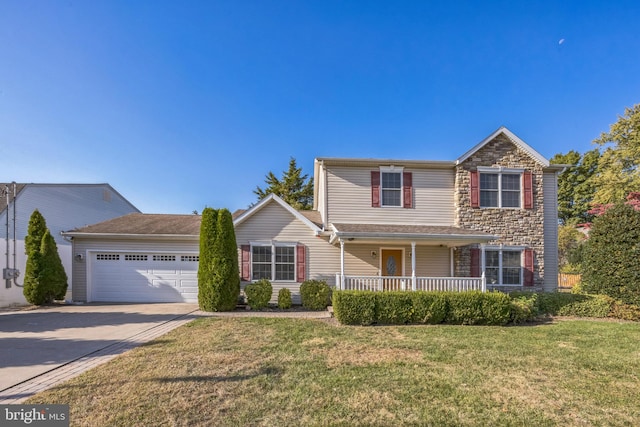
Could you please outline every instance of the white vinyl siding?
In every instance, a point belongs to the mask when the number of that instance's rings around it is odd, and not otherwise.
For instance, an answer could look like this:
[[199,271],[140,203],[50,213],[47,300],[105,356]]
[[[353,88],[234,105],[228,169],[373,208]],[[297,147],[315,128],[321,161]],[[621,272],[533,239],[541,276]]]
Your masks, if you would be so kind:
[[407,209],[400,207],[389,207],[385,209],[373,208],[371,201],[371,171],[377,169],[366,167],[346,167],[330,166],[328,170],[327,182],[328,188],[327,192],[328,196],[327,204],[328,214],[327,223],[368,223],[454,225],[454,169],[425,169],[403,168],[404,172],[412,172],[413,202],[413,209]]
[[558,286],[557,280],[558,274],[558,238],[557,177],[555,172],[547,172],[543,174],[543,198],[544,210],[543,214],[544,218],[544,271],[544,287],[545,291],[556,291]]

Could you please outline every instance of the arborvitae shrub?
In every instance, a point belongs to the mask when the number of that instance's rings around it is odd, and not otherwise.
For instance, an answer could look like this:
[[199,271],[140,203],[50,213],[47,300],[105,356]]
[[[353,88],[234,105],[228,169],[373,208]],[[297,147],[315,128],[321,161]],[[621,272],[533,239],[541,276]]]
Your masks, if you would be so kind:
[[286,288],[283,288],[279,290],[278,295],[278,308],[283,309],[290,309],[292,306],[292,301],[291,294],[290,290]]
[[303,307],[312,310],[325,310],[329,304],[331,295],[331,290],[326,282],[318,280],[307,280],[300,285],[301,298]]
[[259,309],[267,307],[272,295],[272,287],[271,282],[267,279],[260,279],[262,280],[245,285],[244,291],[247,297],[247,304],[253,309]]
[[198,300],[200,309],[204,311],[218,311],[219,301],[219,295],[214,290],[213,285],[215,269],[213,262],[213,247],[216,239],[217,229],[216,225],[218,217],[217,211],[212,208],[207,207],[202,212],[200,231],[199,252],[198,279]]
[[28,303],[39,305],[50,303],[57,299],[64,299],[67,288],[67,276],[59,256],[56,243],[46,225],[46,220],[36,209],[31,215],[28,227],[28,233],[25,239],[25,248],[27,256],[23,286],[23,294]]
[[219,209],[216,224],[216,238],[213,245],[213,257],[212,261],[213,267],[213,291],[218,294],[216,311],[226,311],[233,310],[236,306],[240,290],[240,281],[237,246],[231,212],[227,209]]
[[630,304],[640,305],[640,212],[625,204],[620,204],[612,207],[599,217],[594,220],[590,232],[589,237],[585,244],[582,266],[582,288],[586,293],[607,295],[617,300]]
[[43,285],[47,287],[52,299],[61,300],[65,298],[68,285],[67,280],[67,276],[61,261],[55,241],[49,230],[47,229],[42,239],[41,252],[41,269],[40,280]]

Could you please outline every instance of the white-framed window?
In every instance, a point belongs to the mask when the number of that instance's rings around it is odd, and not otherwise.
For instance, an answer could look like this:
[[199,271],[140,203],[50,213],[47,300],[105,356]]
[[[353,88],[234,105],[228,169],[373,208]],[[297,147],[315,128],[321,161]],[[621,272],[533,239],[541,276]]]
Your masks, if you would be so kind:
[[519,169],[491,168],[478,168],[479,174],[479,182],[480,204],[480,208],[520,208],[522,205],[522,176],[524,171]]
[[282,243],[251,243],[251,280],[267,279],[271,281],[295,281],[296,269],[296,244]]
[[396,167],[380,167],[381,176],[380,174],[381,206],[394,207],[403,207],[403,202],[402,198],[403,196],[403,169]]
[[504,286],[519,286],[523,285],[523,248],[517,247],[494,247],[488,246],[483,248],[483,264],[487,285]]

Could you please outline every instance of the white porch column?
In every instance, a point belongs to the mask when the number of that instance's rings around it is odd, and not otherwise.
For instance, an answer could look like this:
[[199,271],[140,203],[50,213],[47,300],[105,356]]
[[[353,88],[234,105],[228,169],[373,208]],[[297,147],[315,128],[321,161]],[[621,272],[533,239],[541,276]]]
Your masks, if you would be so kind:
[[341,237],[339,241],[340,243],[340,263],[341,267],[340,274],[340,289],[344,290],[345,286],[345,279],[344,274],[345,276],[344,265],[344,241]]
[[411,253],[412,275],[412,291],[416,291],[417,289],[416,267],[416,242],[412,240],[411,245]]

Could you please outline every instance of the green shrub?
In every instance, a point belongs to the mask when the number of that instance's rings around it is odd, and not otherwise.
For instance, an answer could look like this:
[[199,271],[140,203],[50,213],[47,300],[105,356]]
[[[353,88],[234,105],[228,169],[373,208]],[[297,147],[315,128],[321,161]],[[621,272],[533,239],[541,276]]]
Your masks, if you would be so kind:
[[313,280],[306,280],[300,286],[301,299],[303,307],[312,310],[322,310],[326,309],[330,302],[331,290],[325,281]]
[[560,308],[557,315],[567,316],[590,317],[594,317],[601,318],[608,317],[614,300],[612,298],[605,295],[584,295],[586,298],[574,301]]
[[613,301],[609,315],[610,317],[623,320],[636,321],[640,321],[640,307],[631,304],[627,304],[623,302],[619,301]]
[[443,322],[447,314],[447,294],[443,292],[429,292],[420,291],[410,293],[413,308],[412,313],[411,323],[439,324]]
[[548,293],[542,293],[538,294],[538,313],[544,315],[558,315],[563,308],[568,305],[578,301],[583,301],[589,297],[584,294],[579,294],[555,292]]
[[278,293],[278,308],[283,309],[290,309],[292,306],[292,301],[291,294],[290,290],[286,288],[282,288]]
[[399,291],[394,292],[377,293],[376,297],[376,322],[383,324],[402,324],[411,323],[413,316],[413,300],[411,297],[411,293]]
[[369,291],[334,291],[332,297],[332,303],[334,315],[339,322],[346,325],[370,325],[376,321],[376,293]]
[[520,293],[515,295],[510,295],[511,301],[511,315],[510,322],[514,324],[518,324],[534,320],[538,313],[538,295],[534,293]]
[[265,279],[262,279],[258,281],[245,286],[245,293],[247,296],[247,302],[249,306],[253,309],[259,309],[267,307],[272,295],[272,286],[269,280]]
[[479,291],[474,291],[470,292],[451,293],[447,295],[448,301],[448,311],[445,323],[471,325],[477,324],[496,325],[503,325],[509,322],[511,315],[511,300],[508,295],[500,292],[493,292],[483,293]]
[[619,204],[610,208],[602,215],[594,220],[589,237],[585,244],[585,251],[582,266],[582,287],[586,293],[606,295],[626,303],[640,305],[640,264],[638,260],[640,256],[640,212],[626,204]]

